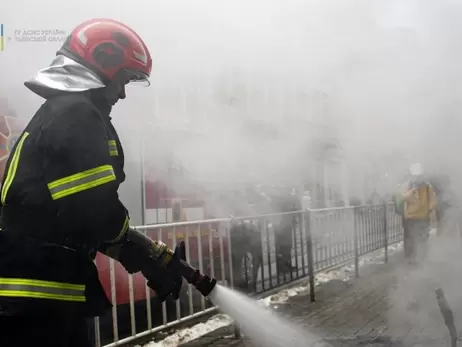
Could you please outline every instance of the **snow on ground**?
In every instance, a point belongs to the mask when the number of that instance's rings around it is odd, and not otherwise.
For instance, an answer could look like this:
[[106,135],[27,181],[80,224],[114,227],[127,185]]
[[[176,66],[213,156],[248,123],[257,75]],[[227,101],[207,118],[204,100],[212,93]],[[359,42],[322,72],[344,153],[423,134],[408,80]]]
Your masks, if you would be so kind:
[[182,329],[169,336],[162,340],[157,342],[151,342],[143,346],[145,347],[176,347],[183,343],[185,343],[196,339],[206,334],[223,327],[231,325],[234,321],[229,316],[222,314],[217,314],[209,319],[203,323],[199,323],[191,327]]
[[[191,327],[179,330],[171,335],[160,341],[156,342],[150,342],[142,347],[176,347],[184,343],[191,341],[220,328],[233,324],[232,318],[224,314],[217,314],[203,323],[199,323]],[[296,296],[301,293],[309,292],[309,284],[308,280],[297,286],[281,290],[277,293],[257,301],[263,306],[268,307],[284,303],[292,297]],[[347,281],[354,276],[354,265],[350,264],[335,270],[316,274],[315,283],[316,286],[334,280],[338,280]],[[375,252],[361,256],[359,260],[359,268],[367,264],[372,264],[382,262],[384,258],[384,250],[382,249]],[[389,256],[402,248],[402,242],[388,246],[388,250]]]
[[[326,283],[332,280],[338,280],[347,281],[354,277],[354,264],[349,264],[335,270],[317,273],[315,277],[315,286]],[[290,297],[296,296],[301,293],[309,292],[309,283],[307,278],[307,282],[295,287],[284,289],[277,293],[268,297],[261,299],[266,306],[285,303]],[[382,262],[384,258],[384,249],[381,249],[372,253],[361,256],[359,260],[359,268],[363,267],[364,265]],[[391,255],[402,248],[402,242],[394,244],[388,246],[388,254]]]

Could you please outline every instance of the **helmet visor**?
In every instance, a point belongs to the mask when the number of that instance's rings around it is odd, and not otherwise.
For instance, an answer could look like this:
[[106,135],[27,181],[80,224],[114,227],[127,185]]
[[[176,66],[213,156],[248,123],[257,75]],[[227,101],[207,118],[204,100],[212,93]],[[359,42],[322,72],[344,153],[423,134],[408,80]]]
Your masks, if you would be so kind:
[[126,83],[132,85],[140,86],[145,87],[149,87],[150,85],[149,76],[144,73],[139,71],[129,70],[125,70]]

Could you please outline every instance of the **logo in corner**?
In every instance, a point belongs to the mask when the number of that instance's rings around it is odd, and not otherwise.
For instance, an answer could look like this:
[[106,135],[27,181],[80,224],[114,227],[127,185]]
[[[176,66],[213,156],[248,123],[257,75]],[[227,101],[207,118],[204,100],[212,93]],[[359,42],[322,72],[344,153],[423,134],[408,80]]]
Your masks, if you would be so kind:
[[0,24],[0,51],[3,51],[4,49],[4,25],[2,24]]

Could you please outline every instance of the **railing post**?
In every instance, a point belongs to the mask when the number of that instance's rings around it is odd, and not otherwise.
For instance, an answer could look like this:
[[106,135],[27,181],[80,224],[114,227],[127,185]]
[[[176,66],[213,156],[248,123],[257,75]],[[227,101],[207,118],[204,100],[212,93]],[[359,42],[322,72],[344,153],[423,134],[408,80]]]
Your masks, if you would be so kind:
[[91,319],[89,325],[89,334],[91,338],[92,341],[94,341],[94,347],[101,347],[101,341],[100,330],[99,317],[94,317],[96,318]]
[[[101,338],[100,321],[99,317],[96,317],[90,320],[94,324],[89,324],[89,327],[91,339],[94,343],[94,347],[101,347]],[[94,260],[95,266],[97,266],[96,259]]]
[[358,231],[358,224],[359,226],[358,219],[358,209],[361,207],[355,206],[353,209],[353,214],[354,226],[353,230],[354,240],[354,264],[355,274],[356,278],[359,278],[359,252]]
[[384,218],[383,226],[384,230],[384,262],[387,263],[388,263],[388,220],[387,222],[388,214],[388,204],[385,202],[383,206],[384,210],[383,216]]
[[[228,262],[230,274],[229,273],[230,279],[230,286],[233,290],[234,288],[234,280],[233,271],[232,250],[232,244],[231,239],[232,241],[231,231],[232,227],[234,224],[232,218],[230,218],[227,223],[227,227],[226,228],[227,232],[228,246]],[[237,340],[241,338],[241,333],[239,325],[237,321],[234,321],[234,336]]]
[[307,210],[305,213],[305,219],[306,217],[305,224],[306,228],[307,246],[308,268],[309,281],[310,291],[310,301],[313,302],[315,301],[315,288],[314,273],[313,250],[311,224],[312,219],[311,216],[311,211]]

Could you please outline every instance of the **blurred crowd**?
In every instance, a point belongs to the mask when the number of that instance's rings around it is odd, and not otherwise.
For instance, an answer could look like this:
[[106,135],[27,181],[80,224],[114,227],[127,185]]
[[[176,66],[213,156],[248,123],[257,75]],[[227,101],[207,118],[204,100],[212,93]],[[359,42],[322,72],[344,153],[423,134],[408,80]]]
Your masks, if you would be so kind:
[[[402,217],[403,232],[404,254],[408,263],[417,264],[426,257],[428,250],[428,242],[431,230],[436,230],[437,236],[454,237],[460,237],[462,233],[462,211],[450,179],[448,175],[431,175],[424,172],[423,167],[419,162],[410,166],[409,172],[399,185],[395,194],[383,195],[374,190],[365,202],[355,197],[350,198],[349,205],[354,206],[365,204],[372,205],[382,204],[393,201],[396,213]],[[281,185],[265,186],[261,185],[239,191],[235,191],[231,194],[225,194],[221,197],[220,206],[224,207],[228,216],[237,217],[247,217],[268,214],[273,214],[303,210],[317,207],[313,200],[309,190],[301,190],[294,187]],[[294,220],[293,216],[282,216],[276,218],[274,225],[276,249],[282,268],[290,269],[290,253],[293,238],[292,233]],[[339,206],[344,206],[344,201],[338,201]]]

